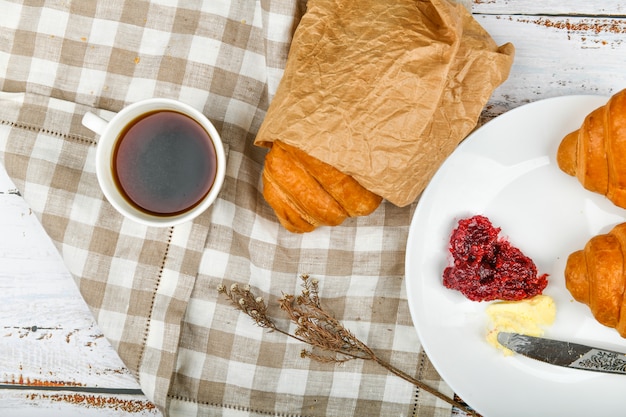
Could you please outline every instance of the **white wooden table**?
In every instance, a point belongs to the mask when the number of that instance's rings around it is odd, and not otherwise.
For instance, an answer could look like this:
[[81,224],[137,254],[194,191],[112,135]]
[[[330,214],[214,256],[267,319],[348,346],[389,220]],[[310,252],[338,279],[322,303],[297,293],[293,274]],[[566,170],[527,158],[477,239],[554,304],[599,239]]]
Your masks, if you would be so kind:
[[2,167],[0,171],[0,416],[14,417],[131,416],[159,416],[159,412],[145,397],[137,383],[99,329],[58,252]]
[[483,115],[487,120],[515,107],[537,100],[558,96],[580,94],[610,95],[626,87],[626,18],[626,2],[621,0],[542,0],[474,0],[472,11],[479,23],[490,33],[497,43],[512,42],[516,48],[515,60],[508,80],[495,91]]
[[[144,396],[138,393],[139,387],[100,331],[78,292],[59,255],[34,216],[4,172],[0,172],[0,416],[94,416],[159,415]],[[512,42],[516,48],[516,57],[509,79],[495,91],[483,114],[483,122],[526,103],[556,96],[579,94],[610,95],[626,87],[626,18],[626,0],[474,0],[472,10],[477,20],[499,43]]]

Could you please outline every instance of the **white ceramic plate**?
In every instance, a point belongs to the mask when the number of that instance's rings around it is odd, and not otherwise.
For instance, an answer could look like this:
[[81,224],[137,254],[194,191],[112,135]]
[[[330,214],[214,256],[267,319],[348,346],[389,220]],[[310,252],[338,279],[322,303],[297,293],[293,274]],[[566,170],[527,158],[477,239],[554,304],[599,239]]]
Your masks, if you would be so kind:
[[406,259],[406,285],[411,314],[424,349],[443,378],[462,399],[486,417],[545,415],[557,416],[624,415],[626,408],[626,377],[557,367],[516,355],[507,357],[486,342],[485,336],[490,323],[484,309],[489,303],[468,301],[461,293],[442,287],[442,273],[449,260],[448,247],[449,236],[459,219],[476,214],[485,214],[509,241],[534,260],[540,273],[549,273],[549,283],[544,293],[554,298],[557,306],[557,321],[544,332],[546,337],[568,340],[626,352],[626,341],[613,330],[597,323],[586,306],[574,301],[565,287],[563,272],[568,255],[584,246],[593,235],[606,232],[614,225],[626,220],[626,211],[615,206],[605,197],[586,191],[575,178],[562,173],[556,163],[557,148],[563,136],[578,128],[587,114],[607,101],[607,97],[585,96],[568,96],[535,102],[510,111],[488,123],[468,137],[444,163],[423,194],[416,209],[409,234]]

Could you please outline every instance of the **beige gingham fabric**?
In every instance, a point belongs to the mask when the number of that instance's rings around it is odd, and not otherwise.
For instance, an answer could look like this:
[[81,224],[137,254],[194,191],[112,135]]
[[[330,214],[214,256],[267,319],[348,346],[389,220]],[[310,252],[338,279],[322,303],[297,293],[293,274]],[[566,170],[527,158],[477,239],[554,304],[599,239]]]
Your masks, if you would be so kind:
[[[296,0],[194,1],[0,0],[0,154],[4,166],[54,241],[102,329],[147,394],[166,416],[449,416],[460,412],[372,363],[355,360],[340,365],[319,363],[299,357],[303,344],[258,327],[216,292],[218,284],[245,283],[270,303],[270,313],[285,330],[291,326],[275,303],[280,294],[300,292],[299,273],[307,273],[319,280],[324,306],[383,358],[449,395],[453,395],[425,357],[410,319],[404,286],[405,243],[414,205],[403,209],[384,202],[374,214],[300,236],[283,230],[259,191],[265,150],[251,144],[281,76],[293,31],[306,7]],[[214,206],[194,222],[166,229],[148,228],[124,219],[104,200],[93,171],[97,136],[80,125],[84,112],[93,110],[106,118],[130,103],[155,96],[179,99],[204,112],[218,128],[227,149],[226,184]]]

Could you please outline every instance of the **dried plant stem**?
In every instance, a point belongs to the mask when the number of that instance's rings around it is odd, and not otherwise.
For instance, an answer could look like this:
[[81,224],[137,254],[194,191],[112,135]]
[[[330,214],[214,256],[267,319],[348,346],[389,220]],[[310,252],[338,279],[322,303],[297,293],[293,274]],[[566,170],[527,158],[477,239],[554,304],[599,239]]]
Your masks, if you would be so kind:
[[386,361],[381,359],[364,343],[357,338],[336,319],[321,307],[317,280],[310,279],[308,275],[302,275],[303,287],[302,294],[296,297],[285,293],[279,301],[280,307],[297,326],[294,334],[277,327],[273,320],[267,314],[267,306],[261,297],[255,297],[251,292],[249,286],[241,288],[235,283],[228,289],[222,285],[218,287],[218,291],[226,296],[241,310],[253,319],[257,325],[280,333],[318,349],[324,353],[315,353],[303,349],[301,355],[317,361],[339,363],[355,359],[372,360],[393,374],[413,384],[419,389],[427,392],[472,416],[480,416],[467,406],[451,398],[395,367]]
[[458,408],[471,416],[480,417],[476,412],[468,407],[468,406],[453,399],[424,383],[416,379],[390,364],[385,361],[375,357],[374,360],[380,365],[385,368],[390,372],[403,379],[413,384],[420,389],[429,393],[453,406]]

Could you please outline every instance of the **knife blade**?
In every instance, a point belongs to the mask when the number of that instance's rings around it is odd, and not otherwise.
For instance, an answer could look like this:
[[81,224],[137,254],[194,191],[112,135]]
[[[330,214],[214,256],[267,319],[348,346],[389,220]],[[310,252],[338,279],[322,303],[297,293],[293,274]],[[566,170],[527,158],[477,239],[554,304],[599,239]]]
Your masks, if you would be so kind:
[[618,374],[626,374],[626,354],[618,352],[565,341],[555,340],[507,332],[499,332],[497,338],[499,343],[515,352],[536,360],[559,366],[577,369]]

